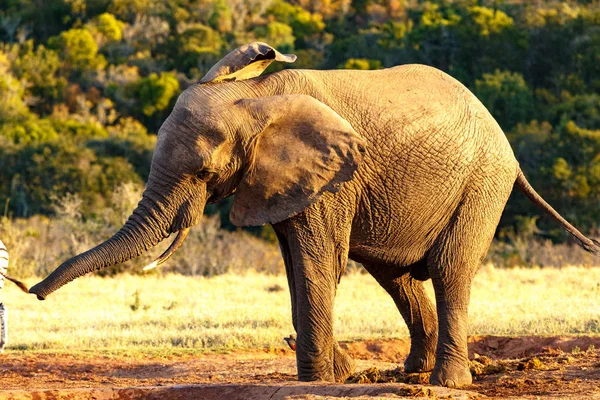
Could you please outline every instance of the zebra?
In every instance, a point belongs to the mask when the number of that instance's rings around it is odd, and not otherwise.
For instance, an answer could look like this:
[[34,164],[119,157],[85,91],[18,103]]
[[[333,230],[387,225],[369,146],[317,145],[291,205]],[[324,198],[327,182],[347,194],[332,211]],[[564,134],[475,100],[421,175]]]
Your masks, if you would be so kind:
[[9,254],[4,244],[0,239],[0,352],[3,352],[7,344],[8,328],[8,324],[7,320],[8,316],[7,310],[2,300],[1,292],[4,286],[5,279],[13,282],[22,290],[27,293],[29,292],[25,284],[16,279],[11,277],[6,274],[9,262]]
[[[8,328],[8,324],[7,319],[8,317],[7,310],[2,301],[0,301],[0,351],[3,352],[7,344]],[[0,239],[0,294],[4,286],[5,276],[7,271],[9,260],[9,255],[7,250],[5,246]]]

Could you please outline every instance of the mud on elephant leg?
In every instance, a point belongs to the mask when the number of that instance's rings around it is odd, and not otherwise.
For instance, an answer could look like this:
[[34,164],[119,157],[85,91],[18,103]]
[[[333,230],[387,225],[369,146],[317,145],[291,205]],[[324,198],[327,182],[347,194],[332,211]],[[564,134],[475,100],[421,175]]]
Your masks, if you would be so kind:
[[412,268],[428,268],[424,259],[407,268],[397,269],[387,266],[365,265],[366,270],[371,273],[384,289],[390,294],[408,327],[411,339],[410,352],[404,364],[405,372],[424,372],[433,370],[435,359],[435,355],[438,338],[436,312],[424,289],[422,282],[412,277],[409,272]]

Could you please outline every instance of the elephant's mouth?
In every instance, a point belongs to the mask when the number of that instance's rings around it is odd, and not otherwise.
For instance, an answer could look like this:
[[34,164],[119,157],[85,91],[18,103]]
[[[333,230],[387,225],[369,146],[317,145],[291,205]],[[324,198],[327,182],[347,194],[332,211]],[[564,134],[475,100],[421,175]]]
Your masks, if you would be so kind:
[[155,268],[159,266],[168,260],[179,248],[183,243],[189,233],[191,228],[187,227],[189,228],[184,228],[178,231],[178,233],[176,237],[166,251],[153,262],[145,266],[143,269],[145,271]]

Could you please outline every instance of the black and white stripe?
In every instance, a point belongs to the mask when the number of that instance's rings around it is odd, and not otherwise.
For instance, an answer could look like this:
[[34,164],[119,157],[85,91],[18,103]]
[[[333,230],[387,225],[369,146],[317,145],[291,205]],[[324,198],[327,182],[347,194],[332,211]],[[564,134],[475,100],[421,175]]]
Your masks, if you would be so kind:
[[[3,351],[7,343],[7,311],[3,303],[0,301],[0,351]],[[9,257],[8,252],[5,246],[0,239],[0,292],[4,285],[4,276],[7,271],[9,261]]]
[[0,302],[0,351],[4,352],[3,351],[7,344],[8,329],[7,316],[7,310],[3,303]]
[[6,247],[0,239],[0,289],[2,289],[4,285],[4,276],[7,272],[8,265],[9,261],[9,255],[7,250]]
[[0,268],[6,268],[8,264],[9,257],[8,252],[4,244],[0,239]]

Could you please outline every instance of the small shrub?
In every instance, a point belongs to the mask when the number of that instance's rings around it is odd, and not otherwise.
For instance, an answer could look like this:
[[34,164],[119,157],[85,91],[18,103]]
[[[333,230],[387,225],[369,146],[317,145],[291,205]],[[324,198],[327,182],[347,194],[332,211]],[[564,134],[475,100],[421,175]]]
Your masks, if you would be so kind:
[[132,298],[133,296],[133,303],[131,304],[130,305],[131,310],[134,311],[134,312],[139,310],[140,308],[140,294],[139,290],[137,290],[133,293]]

